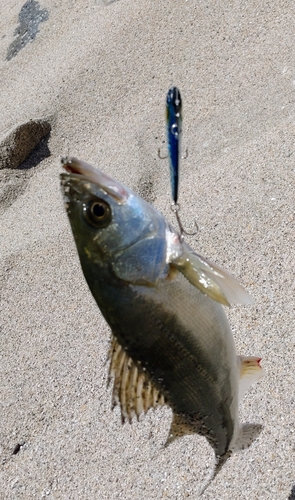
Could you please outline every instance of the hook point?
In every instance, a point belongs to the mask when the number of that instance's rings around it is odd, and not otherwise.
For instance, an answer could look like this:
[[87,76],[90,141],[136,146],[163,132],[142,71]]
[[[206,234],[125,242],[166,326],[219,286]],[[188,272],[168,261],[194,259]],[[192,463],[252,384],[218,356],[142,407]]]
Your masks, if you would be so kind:
[[186,148],[185,156],[182,156],[181,159],[183,160],[187,159],[188,155],[188,148]]
[[158,148],[158,157],[161,159],[165,159],[169,156],[168,155],[162,156],[161,154],[161,150],[162,149]]
[[172,203],[171,208],[174,213],[175,213],[177,221],[179,226],[180,232],[180,240],[183,241],[184,237],[184,235],[190,236],[194,236],[198,233],[199,229],[199,228],[195,218],[194,220],[194,224],[195,224],[196,231],[192,232],[189,232],[185,230],[180,219],[179,210],[180,212],[180,205],[177,203]]

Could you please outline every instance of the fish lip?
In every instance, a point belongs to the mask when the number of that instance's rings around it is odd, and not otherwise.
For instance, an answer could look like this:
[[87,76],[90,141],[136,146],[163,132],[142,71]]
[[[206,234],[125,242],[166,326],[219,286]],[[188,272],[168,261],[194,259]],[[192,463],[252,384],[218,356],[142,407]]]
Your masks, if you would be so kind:
[[81,178],[96,185],[103,190],[108,194],[113,197],[118,204],[125,204],[129,197],[129,193],[127,189],[120,183],[101,171],[97,168],[89,164],[74,157],[62,157],[61,160],[62,166],[66,171],[73,178]]

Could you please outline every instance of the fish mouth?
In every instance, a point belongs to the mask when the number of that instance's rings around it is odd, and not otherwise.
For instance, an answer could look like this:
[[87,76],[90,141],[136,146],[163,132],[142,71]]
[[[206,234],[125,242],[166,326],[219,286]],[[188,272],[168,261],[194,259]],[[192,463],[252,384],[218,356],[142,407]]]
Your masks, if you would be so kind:
[[108,194],[113,197],[118,204],[124,204],[128,200],[129,194],[126,188],[120,183],[101,171],[97,168],[89,164],[74,157],[63,157],[61,161],[63,168],[70,174],[76,177],[80,176],[84,179],[93,183],[103,190]]

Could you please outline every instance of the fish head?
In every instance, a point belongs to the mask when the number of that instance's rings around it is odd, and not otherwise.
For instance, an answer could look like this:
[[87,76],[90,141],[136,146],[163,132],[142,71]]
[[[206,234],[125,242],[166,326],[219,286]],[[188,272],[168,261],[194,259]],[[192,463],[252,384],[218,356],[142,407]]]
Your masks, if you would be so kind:
[[123,280],[138,284],[153,284],[168,271],[166,260],[167,246],[166,237],[167,223],[161,214],[153,207],[122,184],[107,175],[98,169],[75,158],[66,158],[62,160],[63,167],[67,173],[61,173],[61,183],[65,205],[72,229],[84,273],[87,279],[85,272],[86,264],[103,268],[108,268],[113,275]]

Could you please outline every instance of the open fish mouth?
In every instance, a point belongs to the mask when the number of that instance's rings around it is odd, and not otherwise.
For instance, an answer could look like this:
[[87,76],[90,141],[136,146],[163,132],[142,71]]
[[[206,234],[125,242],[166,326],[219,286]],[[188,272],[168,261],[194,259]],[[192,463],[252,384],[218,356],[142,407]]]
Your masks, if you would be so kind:
[[[118,204],[125,204],[129,196],[129,194],[125,187],[117,181],[113,179],[98,169],[74,157],[63,157],[61,161],[63,168],[70,174],[72,174],[71,178],[78,177],[84,177],[85,180],[91,182],[95,184],[102,189],[108,194],[113,197]],[[66,188],[66,182],[62,185]]]

